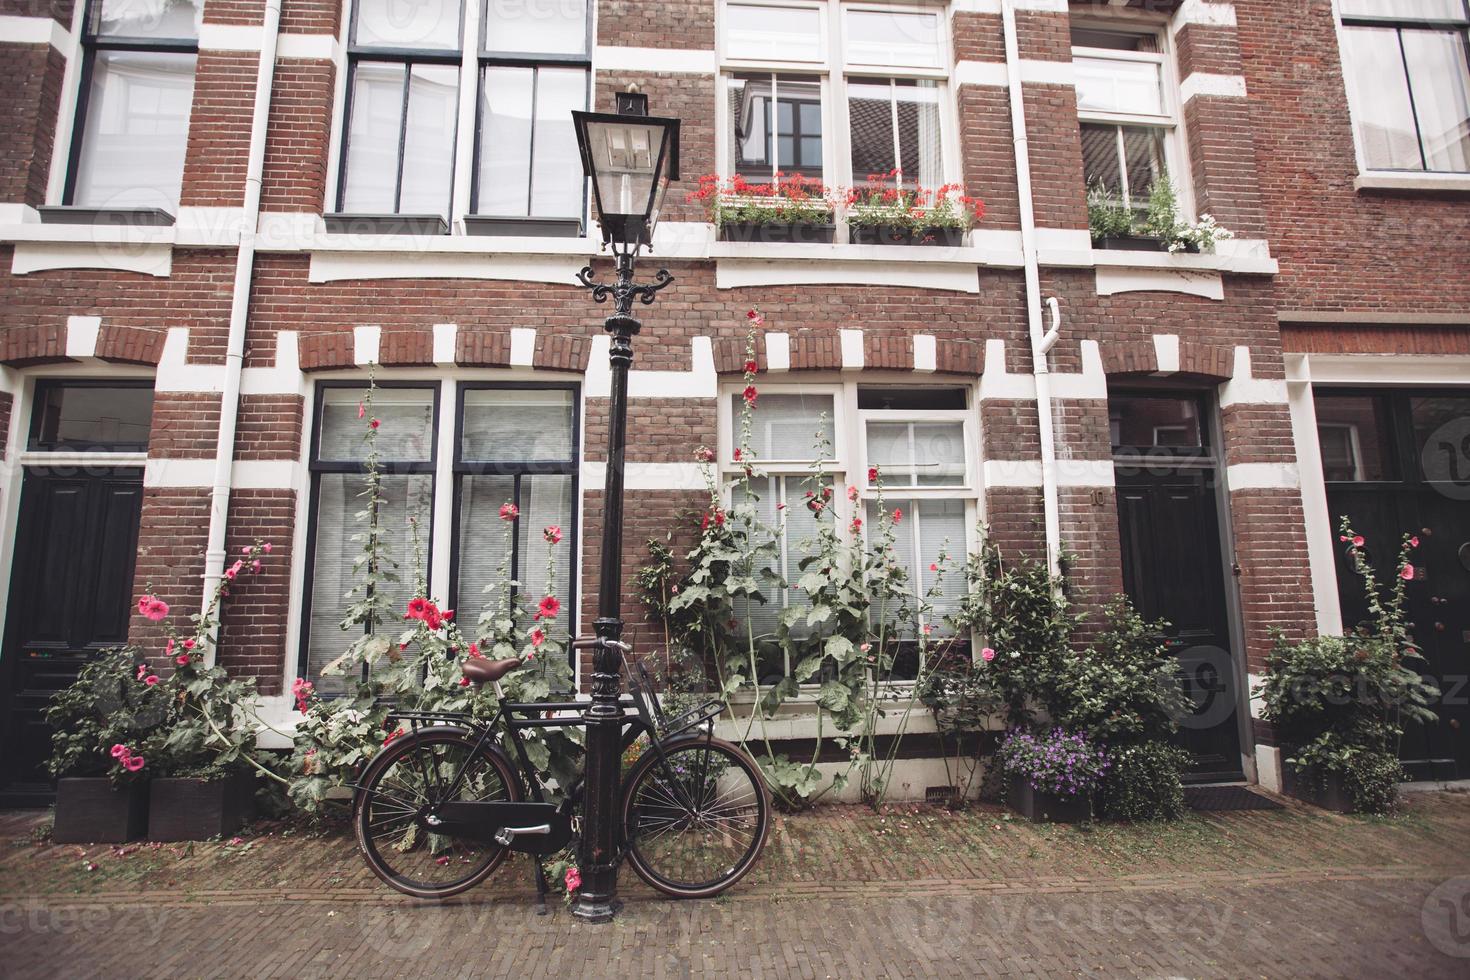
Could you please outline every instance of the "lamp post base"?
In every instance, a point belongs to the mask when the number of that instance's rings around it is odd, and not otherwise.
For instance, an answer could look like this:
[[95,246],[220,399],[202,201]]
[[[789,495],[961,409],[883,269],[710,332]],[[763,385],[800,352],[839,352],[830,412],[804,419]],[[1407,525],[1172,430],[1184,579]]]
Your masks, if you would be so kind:
[[623,906],[622,900],[609,896],[583,896],[579,894],[570,907],[570,914],[575,918],[588,923],[604,923],[612,921]]

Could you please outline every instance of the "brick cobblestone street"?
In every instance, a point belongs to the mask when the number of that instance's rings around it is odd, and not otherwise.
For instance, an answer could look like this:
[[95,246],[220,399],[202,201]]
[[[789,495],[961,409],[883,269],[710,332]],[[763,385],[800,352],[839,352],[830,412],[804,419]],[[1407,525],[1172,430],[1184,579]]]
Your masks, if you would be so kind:
[[376,884],[358,859],[349,836],[266,830],[237,842],[85,848],[44,843],[35,811],[0,817],[0,972],[9,977],[403,977],[620,975],[660,977],[1059,976],[1222,977],[1464,977],[1470,971],[1470,793],[1410,794],[1403,814],[1392,821],[1343,817],[1291,803],[1285,811],[1206,814],[1165,826],[1034,827],[985,808],[958,814],[907,805],[879,815],[853,806],[781,818],[758,872],[722,900],[670,903],[624,873],[625,910],[614,924],[596,927],[576,923],[564,910],[536,918],[524,859],[460,900],[442,904],[417,903]]

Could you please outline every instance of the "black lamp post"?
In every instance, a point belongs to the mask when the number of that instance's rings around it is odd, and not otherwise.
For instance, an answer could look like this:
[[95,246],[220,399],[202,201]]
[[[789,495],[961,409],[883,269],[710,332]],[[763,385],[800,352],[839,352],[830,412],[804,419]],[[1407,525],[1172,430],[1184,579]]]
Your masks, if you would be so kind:
[[587,727],[583,825],[579,858],[583,881],[571,913],[584,921],[609,921],[617,911],[616,889],[620,846],[620,777],[623,710],[620,704],[622,655],[621,566],[628,374],[632,358],[632,338],[640,331],[640,321],[631,315],[633,301],[652,304],[656,293],[674,280],[666,270],[659,269],[652,284],[634,284],[634,258],[650,243],[668,182],[678,179],[678,119],[648,117],[646,96],[623,92],[617,96],[617,114],[572,112],[585,175],[591,180],[602,237],[616,260],[615,282],[598,283],[589,264],[577,276],[599,304],[611,297],[615,307],[604,323],[610,339],[611,392],[598,611],[592,670],[592,701],[584,716]]

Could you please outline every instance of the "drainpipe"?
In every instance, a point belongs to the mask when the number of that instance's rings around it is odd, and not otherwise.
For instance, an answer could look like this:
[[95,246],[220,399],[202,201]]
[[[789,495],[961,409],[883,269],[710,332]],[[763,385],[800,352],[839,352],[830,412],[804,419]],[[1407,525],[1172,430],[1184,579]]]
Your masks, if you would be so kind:
[[258,227],[267,123],[272,90],[282,0],[266,0],[249,143],[242,221],[233,286],[210,509],[201,608],[206,607],[222,577],[228,556],[225,547],[228,509],[232,483],[233,451],[236,431],[249,300]]
[[1002,10],[1010,105],[1017,176],[1027,305],[1027,316],[1038,409],[1046,547],[1048,565],[1054,577],[1060,572],[1060,526],[1055,445],[1047,354],[1056,341],[1060,317],[1055,297],[1048,300],[1054,318],[1051,332],[1044,331],[1035,220],[1014,0],[1002,0]]

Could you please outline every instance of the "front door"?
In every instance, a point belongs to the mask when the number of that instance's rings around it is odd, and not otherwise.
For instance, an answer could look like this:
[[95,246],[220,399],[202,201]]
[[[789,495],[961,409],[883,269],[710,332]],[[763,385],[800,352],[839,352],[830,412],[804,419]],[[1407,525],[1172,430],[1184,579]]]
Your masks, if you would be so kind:
[[50,697],[70,684],[85,663],[103,649],[125,643],[132,604],[133,573],[143,489],[141,469],[78,470],[28,470],[24,475],[7,611],[7,624],[0,659],[0,710],[3,714],[5,752],[0,753],[0,805],[43,805],[51,800],[51,781],[45,769],[52,734],[43,716]]
[[1417,574],[1406,590],[1406,614],[1426,660],[1416,666],[1438,683],[1443,695],[1433,707],[1438,717],[1434,724],[1409,725],[1399,751],[1406,770],[1415,779],[1470,779],[1470,396],[1442,391],[1314,391],[1344,628],[1349,630],[1370,620],[1364,589],[1338,538],[1338,521],[1345,515],[1366,542],[1365,552],[1384,590],[1393,584],[1401,536],[1411,533],[1421,540],[1412,558]]
[[1177,741],[1193,755],[1195,764],[1188,778],[1199,783],[1243,779],[1238,713],[1240,683],[1232,654],[1217,487],[1218,482],[1204,400],[1196,396],[1137,392],[1110,395],[1117,484],[1121,553],[1125,592],[1143,617],[1168,623],[1163,639],[1179,663],[1179,680],[1193,712],[1182,721]]

